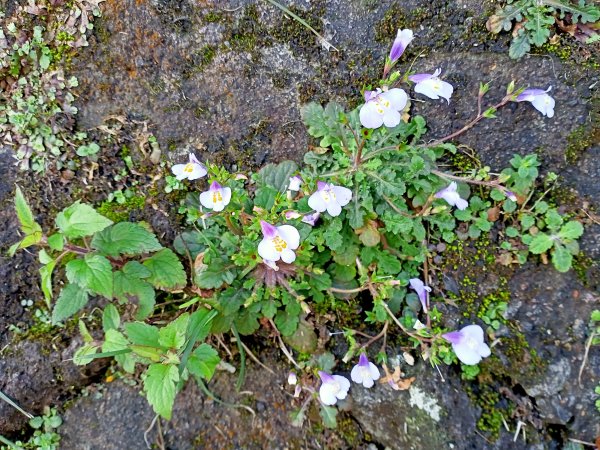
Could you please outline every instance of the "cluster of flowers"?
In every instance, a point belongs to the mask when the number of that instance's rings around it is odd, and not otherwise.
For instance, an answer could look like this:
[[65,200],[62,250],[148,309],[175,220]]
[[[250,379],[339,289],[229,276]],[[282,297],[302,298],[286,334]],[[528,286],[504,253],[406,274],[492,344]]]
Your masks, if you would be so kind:
[[[491,352],[489,347],[484,341],[484,331],[479,325],[468,325],[460,330],[444,334],[442,337],[451,344],[455,353],[460,361],[468,365],[474,365],[480,362],[483,357],[489,356]],[[331,406],[336,404],[338,400],[342,400],[346,398],[351,385],[350,381],[344,376],[318,371],[321,382],[319,390],[319,398],[324,405]],[[361,384],[366,388],[374,387],[374,382],[380,378],[380,372],[376,365],[369,361],[366,355],[362,353],[359,358],[359,362],[351,370],[350,377],[353,382]],[[292,372],[288,378],[288,384],[297,385],[297,376]]]
[[[408,95],[403,89],[397,88],[389,89],[385,87],[382,89],[378,88],[374,91],[365,91],[364,96],[366,102],[361,109],[359,117],[362,125],[368,128],[378,128],[382,125],[389,127],[395,127],[400,123],[402,111],[406,108],[408,101]],[[408,80],[415,83],[414,91],[427,97],[436,100],[442,97],[449,102],[454,90],[453,86],[449,83],[440,79],[441,69],[437,68],[433,74],[425,73],[420,73],[408,76]],[[544,115],[550,118],[554,115],[555,100],[548,93],[551,87],[546,90],[533,88],[525,90],[517,96],[516,101],[521,102],[525,101],[531,102],[534,107]],[[412,30],[407,29],[398,31],[384,69],[384,78],[390,70],[397,62],[414,37]]]
[[[384,125],[391,128],[397,126],[408,103],[408,94],[402,89],[385,87],[364,93],[365,103],[360,109],[359,118],[364,127],[374,129]],[[300,246],[300,235],[296,228],[288,224],[276,226],[260,220],[263,237],[256,250],[265,264],[277,271],[277,261],[292,263],[296,260],[295,250]],[[287,220],[302,218],[302,222],[314,226],[322,213],[326,212],[333,217],[340,215],[342,210],[352,199],[351,189],[318,180],[316,191],[310,194],[308,204],[314,211],[305,215],[292,210],[284,213]],[[441,336],[451,344],[459,360],[465,364],[476,364],[484,357],[490,356],[490,349],[484,342],[482,329],[477,325],[469,325],[459,330]],[[442,98],[449,102],[454,90],[451,84],[440,79],[441,69],[437,68],[432,74],[421,73],[408,76],[408,80],[415,83],[414,91],[435,100]],[[319,372],[322,382],[320,397],[323,404],[332,405],[346,396],[351,383],[342,376]],[[208,191],[200,193],[200,204],[215,212],[222,212],[230,202],[232,195],[231,189],[213,181]],[[538,89],[526,89],[514,99],[518,102],[528,101],[545,116],[553,118],[555,101],[548,93],[551,87],[546,90]],[[207,175],[207,168],[191,153],[188,163],[173,166],[172,171],[178,180],[196,180]],[[364,353],[351,373],[352,380],[370,388],[380,375],[376,366],[368,361]],[[414,36],[411,30],[399,30],[384,68],[384,79],[397,62]],[[468,201],[460,197],[457,191],[457,182],[451,182],[448,186],[434,194],[435,198],[443,199],[450,205],[462,210],[468,208]],[[417,278],[408,281],[418,295],[424,311],[428,313],[428,293],[432,289]],[[288,189],[295,192],[300,191],[304,180],[298,175],[290,178]],[[513,193],[504,191],[509,198],[516,199]]]

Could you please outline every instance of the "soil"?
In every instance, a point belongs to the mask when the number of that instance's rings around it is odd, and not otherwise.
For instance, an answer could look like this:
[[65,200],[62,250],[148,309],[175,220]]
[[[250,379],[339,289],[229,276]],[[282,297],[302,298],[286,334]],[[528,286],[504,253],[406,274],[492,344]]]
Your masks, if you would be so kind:
[[[405,54],[401,68],[406,69],[413,60],[421,73],[439,68],[456,89],[450,104],[415,101],[412,113],[425,116],[432,139],[458,129],[473,116],[480,81],[492,81],[489,99],[500,99],[510,79],[521,85],[551,88],[556,101],[555,118],[544,118],[527,103],[513,104],[499,111],[496,118],[484,121],[457,139],[495,172],[506,166],[513,154],[538,153],[542,172],[555,171],[560,177],[560,188],[552,194],[563,210],[587,218],[577,267],[564,275],[535,260],[517,269],[496,264],[493,239],[440,251],[442,263],[432,269],[436,292],[454,293],[454,300],[440,306],[449,327],[463,325],[465,312],[473,317],[486,301],[508,301],[507,321],[498,331],[492,357],[483,362],[477,380],[464,380],[458,367],[435,369],[422,361],[413,366],[401,365],[406,377],[416,377],[410,389],[397,392],[382,384],[370,390],[353,387],[336,431],[324,430],[314,410],[304,428],[292,428],[288,415],[296,405],[286,381],[290,366],[273,344],[265,348],[261,339],[246,342],[275,375],[250,361],[242,394],[233,389],[237,374],[219,372],[209,387],[219,398],[251,407],[255,414],[216,403],[190,382],[177,399],[173,420],[154,425],[146,439],[170,449],[213,448],[348,448],[561,449],[572,439],[593,442],[600,433],[594,390],[600,381],[600,349],[592,347],[584,362],[590,312],[600,308],[600,226],[598,221],[600,162],[600,80],[598,47],[585,47],[561,35],[559,54],[541,50],[518,61],[508,59],[509,33],[492,36],[484,28],[496,2],[471,0],[341,1],[282,2],[304,18],[340,51],[326,50],[311,33],[265,1],[106,0],[89,39],[90,47],[82,49],[67,72],[79,78],[77,128],[89,132],[103,147],[96,165],[83,161],[75,174],[53,171],[41,177],[16,171],[10,149],[0,149],[0,274],[0,390],[37,415],[45,405],[57,405],[64,420],[61,449],[145,449],[144,433],[154,417],[133,378],[118,378],[106,359],[80,369],[68,360],[81,343],[73,320],[64,329],[52,328],[34,315],[44,305],[34,254],[24,251],[9,259],[4,251],[19,238],[12,203],[15,182],[24,190],[42,227],[52,226],[54,214],[78,198],[99,206],[113,190],[132,186],[145,197],[141,207],[127,211],[130,219],[147,221],[167,245],[181,228],[176,195],[164,193],[164,168],[146,159],[150,132],[158,139],[164,160],[173,163],[193,150],[200,158],[242,170],[285,159],[301,160],[310,143],[299,116],[299,106],[308,101],[337,101],[351,108],[360,103],[360,88],[378,80],[380,65],[398,28],[412,27],[418,35]],[[25,417],[0,401],[0,434],[16,438],[28,432]],[[124,150],[133,158],[135,170],[116,182],[114,178],[125,169]],[[344,340],[333,338],[330,346],[338,356],[346,351]],[[387,353],[392,358],[405,350],[391,343]],[[520,421],[527,433],[513,439]],[[1,2],[9,15],[16,2]],[[26,298],[35,301],[32,307],[21,306]],[[339,366],[339,373],[349,372],[350,366]]]

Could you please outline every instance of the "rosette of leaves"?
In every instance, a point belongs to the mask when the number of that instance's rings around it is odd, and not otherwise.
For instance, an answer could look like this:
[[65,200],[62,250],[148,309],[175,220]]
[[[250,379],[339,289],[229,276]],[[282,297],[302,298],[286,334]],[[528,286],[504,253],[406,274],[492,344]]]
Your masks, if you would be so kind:
[[584,0],[575,1],[567,0],[507,0],[507,4],[497,9],[494,15],[489,18],[486,24],[487,29],[496,35],[502,31],[513,31],[513,38],[509,50],[509,56],[516,59],[522,57],[531,49],[531,45],[539,47],[547,42],[551,34],[551,28],[557,19],[564,19],[568,16],[573,25],[597,22],[600,18],[600,7],[588,3]]

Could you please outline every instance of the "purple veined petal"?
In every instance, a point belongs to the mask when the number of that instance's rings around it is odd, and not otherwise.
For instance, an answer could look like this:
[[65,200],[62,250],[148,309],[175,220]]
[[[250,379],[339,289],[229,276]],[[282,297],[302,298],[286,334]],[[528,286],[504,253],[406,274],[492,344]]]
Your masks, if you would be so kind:
[[189,162],[193,164],[203,165],[197,158],[194,153],[189,153]]
[[392,47],[390,51],[389,58],[392,63],[398,60],[404,52],[406,48],[413,39],[414,37],[413,31],[409,29],[405,29],[403,30],[398,30],[397,35],[393,43]]
[[452,344],[458,344],[462,341],[463,336],[460,331],[452,331],[454,332],[449,332],[442,335],[444,339]]
[[316,212],[314,213],[305,215],[302,219],[301,221],[308,224],[312,226],[316,226],[315,225],[320,216],[320,212]]
[[368,102],[375,98],[377,96],[377,92],[375,91],[370,91],[366,90],[368,91],[364,91],[364,98],[365,102]]
[[298,219],[299,218],[303,216],[298,212],[293,210],[289,210],[291,211],[286,211],[284,215],[288,220]]
[[321,191],[329,189],[329,184],[325,182],[319,181],[317,181],[317,187],[318,191]]
[[261,220],[260,222],[263,235],[266,239],[272,239],[276,237],[277,235],[277,228],[274,226],[265,221]]
[[415,83],[420,83],[429,79],[433,77],[433,75],[432,74],[422,73],[418,73],[420,74],[415,74],[408,77],[409,80]]
[[504,191],[504,193],[506,197],[514,202],[517,202],[517,196],[511,191]]
[[368,358],[365,353],[361,353],[358,364],[360,366],[367,367],[369,366],[369,362]]
[[210,186],[209,189],[209,190],[215,192],[215,191],[219,191],[223,188],[222,187],[217,181],[213,181]]
[[323,383],[329,383],[335,381],[332,375],[329,374],[323,371],[318,371],[318,374],[320,378]]

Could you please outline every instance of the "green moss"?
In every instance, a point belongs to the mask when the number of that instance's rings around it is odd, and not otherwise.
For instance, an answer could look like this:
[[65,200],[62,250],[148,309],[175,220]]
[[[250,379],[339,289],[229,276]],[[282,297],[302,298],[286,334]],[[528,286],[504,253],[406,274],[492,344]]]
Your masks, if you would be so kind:
[[203,17],[203,22],[206,23],[217,23],[224,22],[225,20],[223,13],[214,11],[210,11],[205,15]]
[[583,153],[593,145],[596,143],[600,142],[600,126],[598,126],[596,121],[596,125],[582,125],[576,128],[567,138],[567,146],[565,150],[565,157],[568,163],[572,164],[576,163]]
[[129,220],[130,213],[134,211],[139,211],[143,209],[145,204],[145,197],[140,195],[135,195],[126,199],[125,203],[121,204],[114,201],[110,202],[105,200],[97,209],[99,213],[108,218],[114,222],[121,222]]
[[338,418],[337,422],[338,426],[336,430],[340,436],[345,440],[349,448],[357,448],[360,443],[362,442],[362,438],[359,425],[349,416],[345,415],[341,418]]

